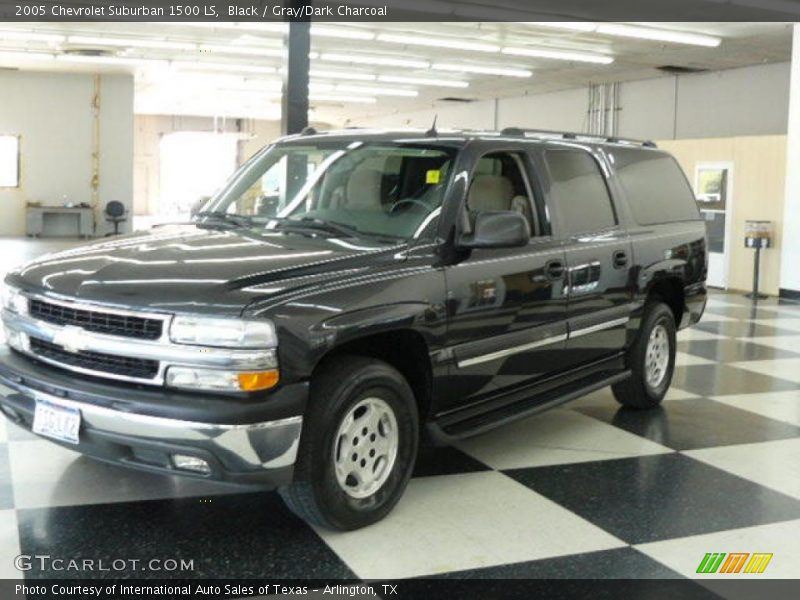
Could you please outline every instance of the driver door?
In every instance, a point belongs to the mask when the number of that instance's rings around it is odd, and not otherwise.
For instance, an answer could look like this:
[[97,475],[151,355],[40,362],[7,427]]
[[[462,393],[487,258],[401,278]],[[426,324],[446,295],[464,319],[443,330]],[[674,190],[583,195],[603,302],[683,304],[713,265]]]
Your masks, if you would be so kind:
[[453,352],[452,389],[445,410],[458,408],[525,385],[560,368],[566,341],[566,298],[564,294],[566,259],[562,245],[551,237],[549,221],[532,163],[522,146],[501,152],[494,151],[477,155],[464,205],[473,223],[475,215],[481,211],[514,210],[523,214],[529,222],[532,237],[526,246],[513,248],[473,249],[463,260],[445,268],[448,301],[448,346]]

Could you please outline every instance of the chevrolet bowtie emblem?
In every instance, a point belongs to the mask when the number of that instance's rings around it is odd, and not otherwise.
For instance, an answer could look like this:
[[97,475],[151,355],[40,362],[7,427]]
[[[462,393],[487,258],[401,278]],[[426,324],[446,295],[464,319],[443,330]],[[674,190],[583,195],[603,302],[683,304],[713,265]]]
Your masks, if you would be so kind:
[[66,326],[55,334],[52,341],[53,343],[62,347],[67,351],[71,353],[77,353],[87,348],[88,343],[84,335],[84,330],[78,327],[70,326]]

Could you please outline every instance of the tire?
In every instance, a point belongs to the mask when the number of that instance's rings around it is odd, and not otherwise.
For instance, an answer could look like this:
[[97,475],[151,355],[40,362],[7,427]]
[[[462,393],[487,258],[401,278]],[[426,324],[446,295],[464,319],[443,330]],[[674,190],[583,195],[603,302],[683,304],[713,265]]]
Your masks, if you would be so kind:
[[[419,418],[414,394],[405,379],[396,369],[382,361],[358,356],[343,356],[332,360],[314,375],[296,462],[293,483],[278,490],[289,508],[297,515],[313,525],[336,530],[354,530],[377,522],[389,513],[401,497],[410,478],[416,458],[419,439]],[[379,421],[367,422],[380,417]]]
[[[627,366],[633,372],[630,378],[612,386],[613,393],[617,401],[624,406],[637,409],[645,409],[657,407],[663,399],[671,383],[675,362],[676,340],[676,328],[673,313],[667,305],[657,300],[646,303],[639,333],[636,341],[629,350],[627,356]],[[650,361],[650,371],[648,367],[648,357]]]

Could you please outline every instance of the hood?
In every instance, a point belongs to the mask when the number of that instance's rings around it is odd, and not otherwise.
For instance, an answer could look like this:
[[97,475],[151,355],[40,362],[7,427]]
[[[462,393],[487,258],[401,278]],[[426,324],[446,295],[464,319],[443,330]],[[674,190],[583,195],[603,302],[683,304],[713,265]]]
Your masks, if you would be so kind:
[[49,293],[81,300],[156,311],[225,314],[238,314],[249,303],[303,287],[311,287],[323,281],[360,273],[398,260],[395,256],[401,247],[364,239],[357,240],[244,229],[223,230],[200,228],[193,225],[162,227],[155,230],[82,245],[63,252],[47,255],[12,272],[8,280],[28,291]]

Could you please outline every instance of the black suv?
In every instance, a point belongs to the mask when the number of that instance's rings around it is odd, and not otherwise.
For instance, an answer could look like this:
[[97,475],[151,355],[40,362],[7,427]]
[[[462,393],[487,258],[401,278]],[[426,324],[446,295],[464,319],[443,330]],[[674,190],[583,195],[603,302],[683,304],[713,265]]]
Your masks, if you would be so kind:
[[9,389],[0,405],[10,420],[87,455],[145,470],[277,487],[293,511],[316,524],[339,529],[354,529],[382,519],[399,499],[412,472],[420,439],[441,443],[479,433],[609,385],[623,406],[640,409],[657,406],[669,387],[674,365],[676,329],[696,323],[705,309],[706,233],[686,178],[673,158],[646,142],[507,128],[503,132],[313,131],[281,139],[252,158],[185,223],[89,244],[42,258],[6,276],[2,312],[8,346],[0,355],[0,381]]

